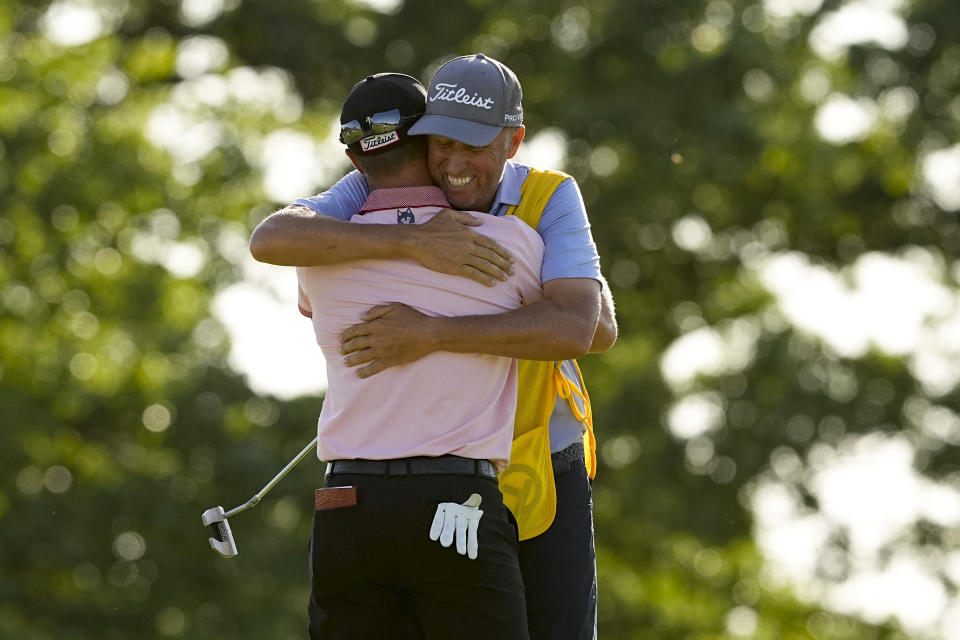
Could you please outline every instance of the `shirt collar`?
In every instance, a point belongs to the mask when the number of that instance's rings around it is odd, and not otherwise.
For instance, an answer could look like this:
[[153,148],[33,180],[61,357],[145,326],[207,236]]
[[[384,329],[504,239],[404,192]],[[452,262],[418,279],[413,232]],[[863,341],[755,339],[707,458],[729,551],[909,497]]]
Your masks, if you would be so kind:
[[377,210],[392,209],[407,207],[422,207],[433,206],[445,208],[450,208],[449,203],[441,190],[435,186],[416,186],[410,187],[383,188],[372,191],[367,197],[358,213],[362,214]]

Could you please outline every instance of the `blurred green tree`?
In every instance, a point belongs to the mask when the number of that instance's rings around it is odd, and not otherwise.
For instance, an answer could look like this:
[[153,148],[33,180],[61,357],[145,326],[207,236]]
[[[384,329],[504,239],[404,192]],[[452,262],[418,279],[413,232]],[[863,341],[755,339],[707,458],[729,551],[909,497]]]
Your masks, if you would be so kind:
[[[582,361],[595,405],[602,462],[595,488],[602,638],[902,638],[902,621],[851,615],[857,608],[828,602],[831,589],[906,552],[921,554],[955,612],[960,519],[956,512],[960,421],[949,319],[956,315],[960,198],[950,186],[957,140],[960,7],[934,0],[864,10],[868,3],[720,0],[468,3],[446,4],[297,0],[246,2],[63,0],[51,4],[0,0],[0,464],[0,638],[36,639],[176,637],[303,638],[310,495],[322,467],[308,460],[235,528],[242,556],[225,562],[207,550],[198,515],[209,506],[245,501],[310,439],[321,399],[279,400],[254,393],[226,364],[227,333],[211,313],[211,296],[243,277],[247,231],[278,204],[263,186],[271,171],[262,149],[278,131],[322,144],[348,88],[366,73],[390,69],[426,78],[448,56],[480,50],[506,61],[524,82],[528,140],[561,140],[562,166],[579,180],[618,307],[622,338],[613,351]],[[884,256],[902,265],[920,265],[946,302],[919,311],[943,358],[883,342],[866,320],[840,343],[795,315],[785,298],[805,267],[854,291],[865,261]],[[876,555],[858,555],[855,532],[831,514],[816,481],[827,463],[880,433],[881,442],[905,443],[918,477],[945,491],[940,510],[892,527]],[[811,581],[803,589],[782,578],[764,544],[763,497],[770,495],[821,526]],[[887,25],[843,41],[830,29],[846,10],[846,25]],[[806,305],[828,307],[838,299],[813,298]],[[947,622],[922,629],[946,637]]]

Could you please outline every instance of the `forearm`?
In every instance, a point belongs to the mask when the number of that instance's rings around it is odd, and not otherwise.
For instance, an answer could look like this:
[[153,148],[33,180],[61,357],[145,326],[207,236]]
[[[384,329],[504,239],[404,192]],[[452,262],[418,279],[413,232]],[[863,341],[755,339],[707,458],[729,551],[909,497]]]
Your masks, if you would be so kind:
[[606,351],[610,349],[616,341],[618,334],[618,328],[616,320],[614,304],[608,283],[602,282],[601,299],[601,306],[597,325],[593,340],[590,346],[590,353],[597,353]]
[[555,301],[544,298],[512,311],[494,315],[430,318],[423,331],[429,351],[448,351],[462,353],[478,353],[534,360],[562,360],[576,358],[588,353],[595,334],[599,312],[599,304],[588,313],[581,309],[573,310]]
[[258,261],[281,266],[315,266],[348,262],[356,260],[375,258],[392,259],[409,257],[413,246],[411,228],[406,225],[360,225],[319,214],[304,206],[294,205],[276,212],[261,222],[251,235],[250,246],[251,255]]

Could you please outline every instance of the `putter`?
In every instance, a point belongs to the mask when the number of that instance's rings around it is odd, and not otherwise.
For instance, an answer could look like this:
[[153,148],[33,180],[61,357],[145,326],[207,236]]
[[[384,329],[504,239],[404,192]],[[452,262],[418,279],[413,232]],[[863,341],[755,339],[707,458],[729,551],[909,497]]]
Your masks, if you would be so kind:
[[238,550],[229,524],[228,518],[257,505],[263,496],[279,482],[284,476],[317,446],[318,439],[314,438],[307,446],[276,475],[273,479],[248,501],[241,505],[225,512],[221,505],[207,510],[202,514],[203,526],[209,526],[214,535],[208,539],[211,548],[222,557],[229,558],[238,556]]

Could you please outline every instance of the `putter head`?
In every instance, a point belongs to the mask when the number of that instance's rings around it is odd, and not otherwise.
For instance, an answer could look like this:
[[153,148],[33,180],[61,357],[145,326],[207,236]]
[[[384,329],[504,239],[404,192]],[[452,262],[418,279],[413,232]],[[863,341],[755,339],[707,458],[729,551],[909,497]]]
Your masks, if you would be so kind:
[[238,553],[235,541],[223,508],[218,506],[205,511],[202,516],[202,521],[205,526],[209,526],[215,536],[208,538],[211,548],[222,557],[227,558],[235,557]]

